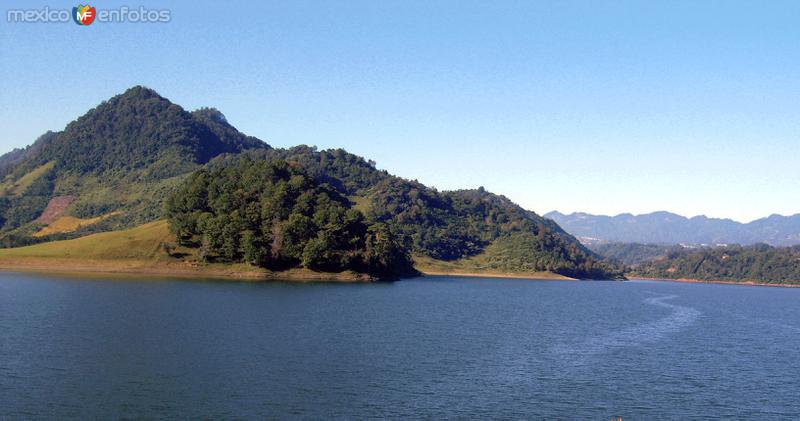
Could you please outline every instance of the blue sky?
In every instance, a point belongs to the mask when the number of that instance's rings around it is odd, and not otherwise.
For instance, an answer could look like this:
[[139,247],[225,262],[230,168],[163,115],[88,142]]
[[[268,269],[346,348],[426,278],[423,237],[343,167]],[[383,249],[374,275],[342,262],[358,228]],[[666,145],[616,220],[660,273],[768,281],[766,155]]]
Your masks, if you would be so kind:
[[[381,169],[443,189],[473,188],[481,185],[541,214],[551,210],[612,214],[667,210],[690,216],[700,214],[746,221],[776,213],[800,213],[800,2],[592,1],[475,1],[219,2],[176,2],[164,5],[144,0],[138,3],[91,3],[100,9],[121,5],[171,9],[172,21],[165,24],[26,24],[6,22],[5,11],[14,6],[4,3],[0,36],[0,152],[26,145],[47,130],[58,130],[96,104],[136,84],[146,85],[186,108],[217,106],[237,128],[279,147],[306,143],[322,148],[341,147],[376,161]],[[76,4],[57,2],[18,2],[25,8],[70,8]]]

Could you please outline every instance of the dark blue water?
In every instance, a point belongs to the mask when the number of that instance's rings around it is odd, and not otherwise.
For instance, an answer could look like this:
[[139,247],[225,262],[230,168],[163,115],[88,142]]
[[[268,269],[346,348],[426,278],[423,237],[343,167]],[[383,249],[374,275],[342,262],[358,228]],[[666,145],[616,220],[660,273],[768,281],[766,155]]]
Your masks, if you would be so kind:
[[800,289],[646,282],[566,282],[453,278],[414,279],[389,284],[345,285],[171,281],[81,280],[0,273],[0,418],[255,418],[406,417],[583,418],[601,419],[619,415],[627,419],[704,418],[800,418]]

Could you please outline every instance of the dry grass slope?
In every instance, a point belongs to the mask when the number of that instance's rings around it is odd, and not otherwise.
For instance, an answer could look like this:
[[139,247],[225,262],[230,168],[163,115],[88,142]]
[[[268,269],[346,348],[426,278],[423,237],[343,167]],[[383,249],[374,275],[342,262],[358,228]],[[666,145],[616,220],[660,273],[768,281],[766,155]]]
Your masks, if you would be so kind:
[[167,257],[163,250],[162,243],[174,241],[174,237],[169,231],[167,221],[158,221],[127,230],[102,233],[71,240],[50,242],[27,247],[8,249],[0,249],[0,258],[26,257],[47,258],[67,258],[101,260],[152,260]]
[[71,216],[63,216],[59,218],[33,235],[35,237],[41,237],[53,234],[68,233],[74,232],[83,227],[95,224],[105,219],[120,213],[121,212],[114,212],[101,216],[88,219],[83,219]]
[[267,280],[278,280],[300,282],[368,282],[376,280],[368,275],[352,272],[333,273],[315,272],[305,269],[295,269],[283,272],[274,272],[244,264],[203,264],[198,262],[194,250],[179,248],[175,252],[183,253],[182,257],[170,257],[163,248],[163,243],[174,243],[175,239],[169,230],[167,222],[162,220],[147,224],[128,230],[102,233],[71,240],[51,242],[27,247],[0,250],[0,270],[25,271],[52,273],[98,274],[143,277],[184,277],[193,279],[212,278],[262,281]]

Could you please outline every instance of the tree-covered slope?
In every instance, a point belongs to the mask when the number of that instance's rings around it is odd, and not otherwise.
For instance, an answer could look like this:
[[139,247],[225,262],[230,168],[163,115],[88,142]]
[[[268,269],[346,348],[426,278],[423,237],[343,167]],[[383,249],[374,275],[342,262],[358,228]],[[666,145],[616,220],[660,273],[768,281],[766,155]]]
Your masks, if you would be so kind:
[[698,249],[686,249],[674,248],[665,257],[642,264],[634,270],[634,276],[676,279],[683,278],[714,281],[749,281],[780,284],[785,283],[800,283],[800,246],[788,247],[772,247],[765,244],[758,244],[751,246],[743,247],[739,245]]
[[387,224],[366,220],[361,212],[352,208],[349,200],[329,184],[320,184],[301,170],[282,160],[253,160],[241,159],[236,164],[212,171],[202,170],[196,173],[167,201],[167,213],[171,228],[182,245],[198,247],[203,260],[231,263],[247,263],[275,271],[298,267],[325,272],[357,271],[385,278],[415,274],[411,256]]
[[83,218],[92,218],[112,214],[116,215],[106,223],[115,228],[128,227],[160,218],[163,213],[163,200],[187,175],[220,154],[269,147],[259,140],[242,134],[228,124],[217,110],[203,109],[190,113],[149,89],[137,86],[102,103],[71,123],[62,132],[49,132],[27,149],[15,151],[0,158],[0,236],[13,245],[15,239],[29,237],[47,221],[38,220],[56,197],[62,208],[54,210],[55,214]]
[[149,89],[137,86],[99,105],[68,125],[41,153],[38,159],[27,165],[35,165],[56,159],[58,169],[68,173],[101,175],[110,178],[164,179],[185,173],[223,153],[239,152],[246,149],[264,147],[263,142],[243,135],[228,125],[222,117],[210,118],[206,109],[190,113]]
[[[614,278],[622,276],[622,266],[603,261],[550,220],[523,209],[507,198],[480,189],[440,192],[417,181],[403,179],[376,169],[374,163],[340,149],[319,151],[312,147],[301,146],[293,148],[250,151],[242,154],[250,159],[283,159],[301,168],[319,182],[331,185],[349,198],[368,220],[386,223],[400,235],[405,245],[413,254],[445,261],[456,261],[477,256],[487,251],[494,242],[500,241],[501,245],[516,244],[515,259],[502,264],[504,272],[528,272],[549,271],[580,278]],[[223,168],[237,163],[241,156],[225,155],[214,160],[208,165],[212,168]]]

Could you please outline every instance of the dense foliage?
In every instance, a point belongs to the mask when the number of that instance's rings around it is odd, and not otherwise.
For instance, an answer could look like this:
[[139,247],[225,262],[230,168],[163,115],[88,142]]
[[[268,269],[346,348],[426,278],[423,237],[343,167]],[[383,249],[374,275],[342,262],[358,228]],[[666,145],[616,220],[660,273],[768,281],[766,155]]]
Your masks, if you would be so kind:
[[413,264],[408,254],[387,224],[366,222],[362,213],[350,206],[350,202],[330,185],[319,183],[299,169],[282,160],[241,160],[236,164],[212,171],[202,170],[192,176],[180,190],[167,201],[167,213],[171,228],[183,244],[200,246],[200,256],[208,261],[244,262],[276,270],[280,270],[299,266],[318,271],[335,271],[352,270],[384,277],[390,277],[414,273]]
[[678,246],[671,246],[652,244],[628,243],[601,243],[603,244],[592,245],[588,247],[596,253],[606,259],[622,263],[628,265],[637,265],[664,256],[671,250],[676,247],[681,250],[684,247]]
[[[301,146],[293,148],[249,151],[242,155],[255,159],[284,159],[300,167],[318,182],[329,184],[350,197],[370,220],[383,222],[399,234],[405,246],[414,254],[450,261],[468,258],[484,253],[492,243],[516,234],[530,234],[517,253],[518,257],[514,262],[504,264],[503,270],[513,272],[553,270],[569,276],[588,278],[612,278],[621,276],[622,266],[601,261],[553,222],[523,209],[505,197],[489,193],[482,188],[447,192],[440,192],[416,181],[403,179],[376,169],[374,163],[340,149],[319,151],[312,147]],[[222,168],[235,164],[240,157],[235,155],[227,155],[210,162],[210,168]]]
[[765,244],[743,247],[738,245],[723,247],[696,249],[673,249],[663,258],[646,263],[636,268],[634,275],[647,277],[670,278],[684,278],[704,280],[741,281],[754,281],[768,283],[800,283],[800,246],[788,247],[772,247]]
[[135,171],[147,169],[138,176],[142,178],[157,179],[168,178],[194,169],[191,164],[202,164],[223,153],[238,152],[245,149],[264,146],[262,142],[242,135],[230,133],[224,118],[211,118],[209,110],[200,110],[194,115],[163,98],[153,91],[142,87],[135,87],[101,104],[67,126],[41,154],[40,161],[58,160],[58,168],[82,174],[91,173],[113,178],[123,176]]
[[252,160],[267,159],[282,159],[300,167],[309,175],[319,182],[330,184],[340,191],[348,195],[367,195],[370,189],[382,181],[394,178],[385,171],[376,169],[375,163],[341,149],[318,150],[314,147],[302,145],[284,149],[261,149],[248,151],[240,155],[232,154],[222,155],[209,163],[209,168],[213,169],[236,164],[242,155]]

